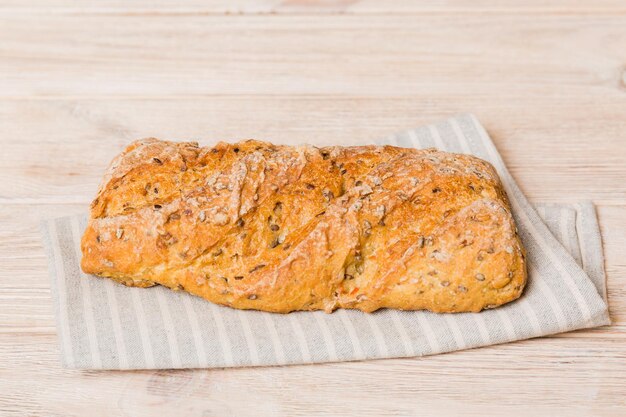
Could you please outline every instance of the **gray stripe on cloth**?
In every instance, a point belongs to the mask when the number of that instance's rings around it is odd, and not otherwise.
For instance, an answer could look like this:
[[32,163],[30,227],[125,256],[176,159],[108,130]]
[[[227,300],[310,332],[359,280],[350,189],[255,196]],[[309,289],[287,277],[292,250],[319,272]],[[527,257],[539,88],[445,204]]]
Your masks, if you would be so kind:
[[[114,351],[111,345],[116,341],[105,334],[112,334],[112,325],[107,328],[108,321],[106,315],[103,321],[98,321],[98,325],[103,327],[104,332],[98,332],[96,328],[95,315],[103,316],[99,313],[94,313],[94,299],[100,300],[92,295],[93,281],[78,268],[79,272],[79,279],[83,301],[84,317],[92,360],[96,367],[119,367],[119,361],[116,355],[106,355],[107,351]],[[74,244],[74,253],[78,263],[81,256],[80,239],[82,230],[79,225],[79,218],[72,217],[69,224],[71,237]],[[104,351],[104,356],[109,360],[106,366],[102,363],[101,351]],[[100,305],[98,311],[102,312],[106,310],[106,305]]]
[[67,296],[64,282],[63,259],[61,256],[58,241],[61,237],[56,230],[56,225],[54,221],[46,221],[41,223],[40,229],[42,236],[43,245],[47,255],[49,272],[51,280],[51,293],[53,300],[53,310],[55,318],[57,330],[57,334],[60,346],[61,361],[63,366],[67,368],[71,368],[75,367],[67,313]]
[[594,205],[590,202],[580,202],[573,206],[577,209],[576,224],[576,228],[581,256],[582,267],[596,287],[606,304],[607,301],[606,275],[605,275],[601,236]]
[[66,217],[55,220],[56,231],[63,237],[59,239],[59,253],[63,260],[63,279],[65,286],[65,291],[67,302],[67,318],[69,325],[69,332],[74,358],[75,366],[79,368],[94,366],[97,370],[91,350],[91,346],[90,339],[87,335],[87,326],[84,319],[84,309],[82,289],[80,284],[81,274],[79,263],[74,250],[74,241],[73,243],[70,226],[71,218]]

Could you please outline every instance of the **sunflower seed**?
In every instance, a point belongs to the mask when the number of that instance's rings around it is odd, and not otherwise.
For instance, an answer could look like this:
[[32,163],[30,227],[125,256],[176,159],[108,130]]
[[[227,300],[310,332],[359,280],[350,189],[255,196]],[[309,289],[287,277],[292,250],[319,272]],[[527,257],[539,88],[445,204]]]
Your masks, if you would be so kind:
[[223,213],[216,213],[213,218],[212,220],[214,224],[221,226],[226,225],[229,221],[229,219],[227,215]]
[[385,216],[386,208],[384,205],[380,205],[376,207],[375,212],[376,216],[380,218],[384,217]]
[[361,186],[361,190],[360,194],[363,196],[365,196],[373,193],[373,191],[371,187],[368,185],[366,184]]
[[371,223],[367,220],[365,220],[363,224],[364,225],[364,229],[363,231],[365,236],[367,236],[371,235],[372,228]]
[[257,265],[251,269],[250,268],[249,273],[252,273],[261,269],[265,267],[267,265],[263,264],[258,264],[260,265]]
[[334,193],[330,190],[326,188],[325,188],[322,193],[324,197],[328,202],[334,198]]

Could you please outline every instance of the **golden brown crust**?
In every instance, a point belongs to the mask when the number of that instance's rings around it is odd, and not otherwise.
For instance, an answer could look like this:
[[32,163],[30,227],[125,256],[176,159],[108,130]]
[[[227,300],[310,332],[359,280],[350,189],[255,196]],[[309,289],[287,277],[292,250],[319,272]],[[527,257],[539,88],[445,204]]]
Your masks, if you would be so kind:
[[221,143],[212,148],[200,148],[196,143],[178,143],[149,139],[134,142],[111,163],[91,208],[91,218],[82,240],[82,267],[85,272],[114,279],[126,285],[146,287],[158,284],[185,291],[222,305],[284,313],[297,310],[352,308],[369,312],[382,308],[444,312],[475,312],[509,302],[521,296],[526,280],[524,253],[500,180],[490,164],[472,156],[386,146],[336,147],[282,146],[251,140],[233,144]]

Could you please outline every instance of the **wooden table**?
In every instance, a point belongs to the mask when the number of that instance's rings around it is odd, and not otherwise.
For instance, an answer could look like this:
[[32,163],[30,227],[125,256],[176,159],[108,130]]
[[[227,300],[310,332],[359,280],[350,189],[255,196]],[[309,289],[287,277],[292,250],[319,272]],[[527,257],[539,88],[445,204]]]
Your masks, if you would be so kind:
[[[158,0],[76,2],[67,0],[0,0],[0,416],[132,416],[169,415],[216,416],[395,415],[626,416],[626,3],[622,0],[388,1]],[[216,140],[255,137],[284,143],[357,144],[466,110],[475,113],[491,133],[512,172],[531,200],[563,202],[590,199],[597,203],[604,241],[612,326],[433,357],[290,367],[143,372],[87,372],[64,370],[60,366],[47,269],[37,225],[42,218],[84,212],[110,159],[133,139],[150,136],[174,139],[197,139],[206,144]]]

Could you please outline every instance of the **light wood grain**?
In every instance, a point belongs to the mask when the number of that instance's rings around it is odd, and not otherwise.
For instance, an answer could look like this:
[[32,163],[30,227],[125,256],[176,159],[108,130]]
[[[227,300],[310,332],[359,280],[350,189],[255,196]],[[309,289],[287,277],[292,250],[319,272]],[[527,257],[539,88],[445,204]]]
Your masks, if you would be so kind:
[[202,371],[80,372],[59,369],[56,341],[52,335],[15,335],[8,344],[6,337],[0,335],[0,348],[9,365],[2,373],[18,373],[23,376],[4,391],[0,404],[5,410],[30,411],[29,415],[63,417],[73,415],[108,416],[142,416],[165,415],[206,416],[258,416],[262,415],[319,416],[356,415],[362,416],[403,415],[435,416],[448,415],[484,416],[489,415],[562,415],[565,410],[568,416],[618,416],[625,406],[621,370],[625,355],[612,343],[590,340],[578,344],[576,340],[547,338],[419,359],[403,359],[322,365]]
[[246,97],[221,96],[197,99],[139,99],[6,101],[0,104],[0,120],[4,120],[7,134],[22,139],[6,143],[0,162],[12,181],[0,183],[0,202],[66,202],[89,203],[107,164],[129,142],[138,138],[154,136],[166,139],[195,140],[208,144],[220,140],[233,140],[253,137],[282,143],[359,144],[472,108],[490,131],[507,164],[529,197],[536,200],[565,201],[591,199],[604,204],[624,204],[626,198],[624,133],[626,129],[626,94],[622,97],[601,99],[580,96],[565,104],[559,99],[543,98],[540,104],[534,96],[522,96],[510,102],[508,96],[486,104],[483,97],[449,96],[425,96],[409,98],[254,96]]
[[569,101],[582,95],[612,100],[626,96],[623,77],[625,69],[626,15],[546,15],[534,16],[506,14],[497,16],[483,15],[250,16],[120,16],[114,15],[62,16],[52,15],[40,20],[28,15],[6,15],[0,30],[4,78],[0,77],[0,97],[63,96],[126,96],[159,97],[177,95],[192,96],[223,94],[288,94],[420,97],[444,94],[482,97],[486,103],[495,98],[512,101],[523,95]]
[[[0,416],[146,416],[161,415],[224,416],[396,415],[619,416],[626,415],[626,137],[626,4],[617,0],[392,1],[218,0],[140,0],[134,1],[0,0]],[[90,372],[63,370],[60,366],[47,267],[38,231],[40,219],[84,212],[110,159],[130,140],[148,136],[202,141],[253,137],[284,143],[357,144],[464,111],[473,111],[489,130],[512,173],[531,200],[568,202],[590,198],[597,203],[604,245],[612,326],[427,358],[288,367],[176,371]]]
[[487,0],[396,0],[392,1],[378,0],[323,0],[319,1],[303,0],[190,0],[183,2],[176,0],[137,0],[130,2],[122,0],[109,0],[76,2],[71,0],[38,0],[25,2],[20,0],[0,0],[0,11],[11,12],[46,13],[54,12],[59,13],[155,13],[250,14],[295,14],[302,13],[351,14],[382,13],[386,14],[401,13],[484,13],[522,12],[545,13],[618,12],[626,12],[626,7],[621,0],[504,0],[499,1]]

